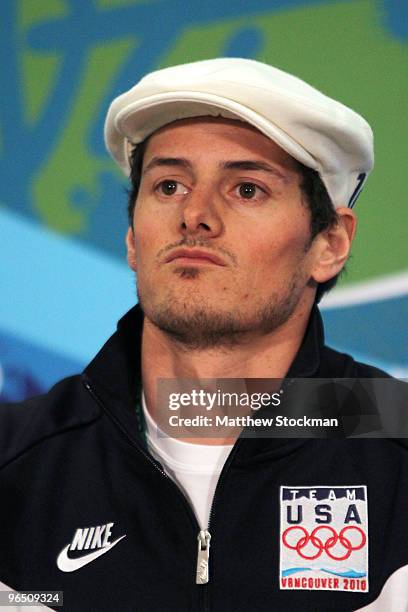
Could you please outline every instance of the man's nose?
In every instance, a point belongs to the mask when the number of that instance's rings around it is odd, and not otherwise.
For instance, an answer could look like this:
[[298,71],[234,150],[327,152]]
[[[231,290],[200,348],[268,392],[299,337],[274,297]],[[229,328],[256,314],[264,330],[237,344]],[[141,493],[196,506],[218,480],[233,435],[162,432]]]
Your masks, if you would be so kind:
[[181,230],[184,235],[198,235],[210,238],[218,235],[222,232],[223,226],[223,222],[214,195],[205,189],[197,189],[192,191],[186,199],[182,213]]

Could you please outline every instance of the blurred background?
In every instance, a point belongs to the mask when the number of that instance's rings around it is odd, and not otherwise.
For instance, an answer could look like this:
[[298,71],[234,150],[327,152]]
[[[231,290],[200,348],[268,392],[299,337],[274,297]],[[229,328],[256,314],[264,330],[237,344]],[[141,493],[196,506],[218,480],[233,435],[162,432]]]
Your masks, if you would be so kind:
[[356,205],[359,221],[358,234],[346,274],[337,288],[323,303],[328,343],[401,377],[408,377],[408,207],[405,184],[408,134],[408,73],[407,69],[408,3],[404,0],[40,0],[2,0],[0,7],[1,38],[0,205],[0,400],[13,402],[46,390],[60,378],[80,371],[114,330],[118,319],[135,303],[134,279],[125,262],[124,236],[126,229],[126,181],[103,148],[103,121],[111,99],[131,86],[146,72],[173,64],[221,56],[237,56],[257,59],[292,72],[361,113],[374,128],[377,165]]

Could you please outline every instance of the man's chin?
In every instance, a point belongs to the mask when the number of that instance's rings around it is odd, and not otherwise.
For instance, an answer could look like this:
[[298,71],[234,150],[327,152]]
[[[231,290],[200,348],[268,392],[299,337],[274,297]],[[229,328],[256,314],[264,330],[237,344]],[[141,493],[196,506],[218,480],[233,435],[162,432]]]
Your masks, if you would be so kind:
[[141,305],[145,315],[153,325],[168,336],[174,341],[190,349],[200,350],[224,346],[232,346],[238,344],[240,336],[248,330],[243,328],[242,323],[228,312],[218,312],[185,304],[180,308],[175,308],[174,305],[170,306],[152,308],[144,305],[142,300]]
[[200,350],[222,348],[230,348],[247,342],[257,336],[262,336],[273,332],[287,321],[293,312],[296,304],[292,301],[270,304],[251,313],[247,313],[216,310],[212,307],[205,307],[202,302],[198,304],[184,302],[180,303],[167,302],[168,305],[159,305],[145,304],[142,298],[140,303],[146,317],[153,325],[175,342],[191,350]]

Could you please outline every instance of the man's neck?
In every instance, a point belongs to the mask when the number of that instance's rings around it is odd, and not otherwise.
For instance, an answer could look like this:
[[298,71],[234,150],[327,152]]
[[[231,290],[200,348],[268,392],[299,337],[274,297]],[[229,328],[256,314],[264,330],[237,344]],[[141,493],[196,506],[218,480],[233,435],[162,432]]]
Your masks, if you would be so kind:
[[[254,378],[283,379],[288,371],[302,342],[311,312],[311,305],[303,303],[282,326],[268,334],[248,334],[240,343],[228,348],[221,347],[191,350],[183,347],[156,326],[146,316],[144,320],[142,339],[142,374],[143,388],[147,405],[152,416],[157,420],[156,405],[157,379],[249,379]],[[220,444],[226,441],[211,439],[203,442]]]

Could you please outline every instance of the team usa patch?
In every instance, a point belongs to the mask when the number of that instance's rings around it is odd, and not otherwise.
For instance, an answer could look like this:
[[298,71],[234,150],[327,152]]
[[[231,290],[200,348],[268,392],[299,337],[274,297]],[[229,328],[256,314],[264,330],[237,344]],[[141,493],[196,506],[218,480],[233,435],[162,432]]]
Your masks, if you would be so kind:
[[302,486],[296,487],[282,486],[280,493],[280,589],[323,590],[359,592],[368,592],[368,535],[367,486]]

